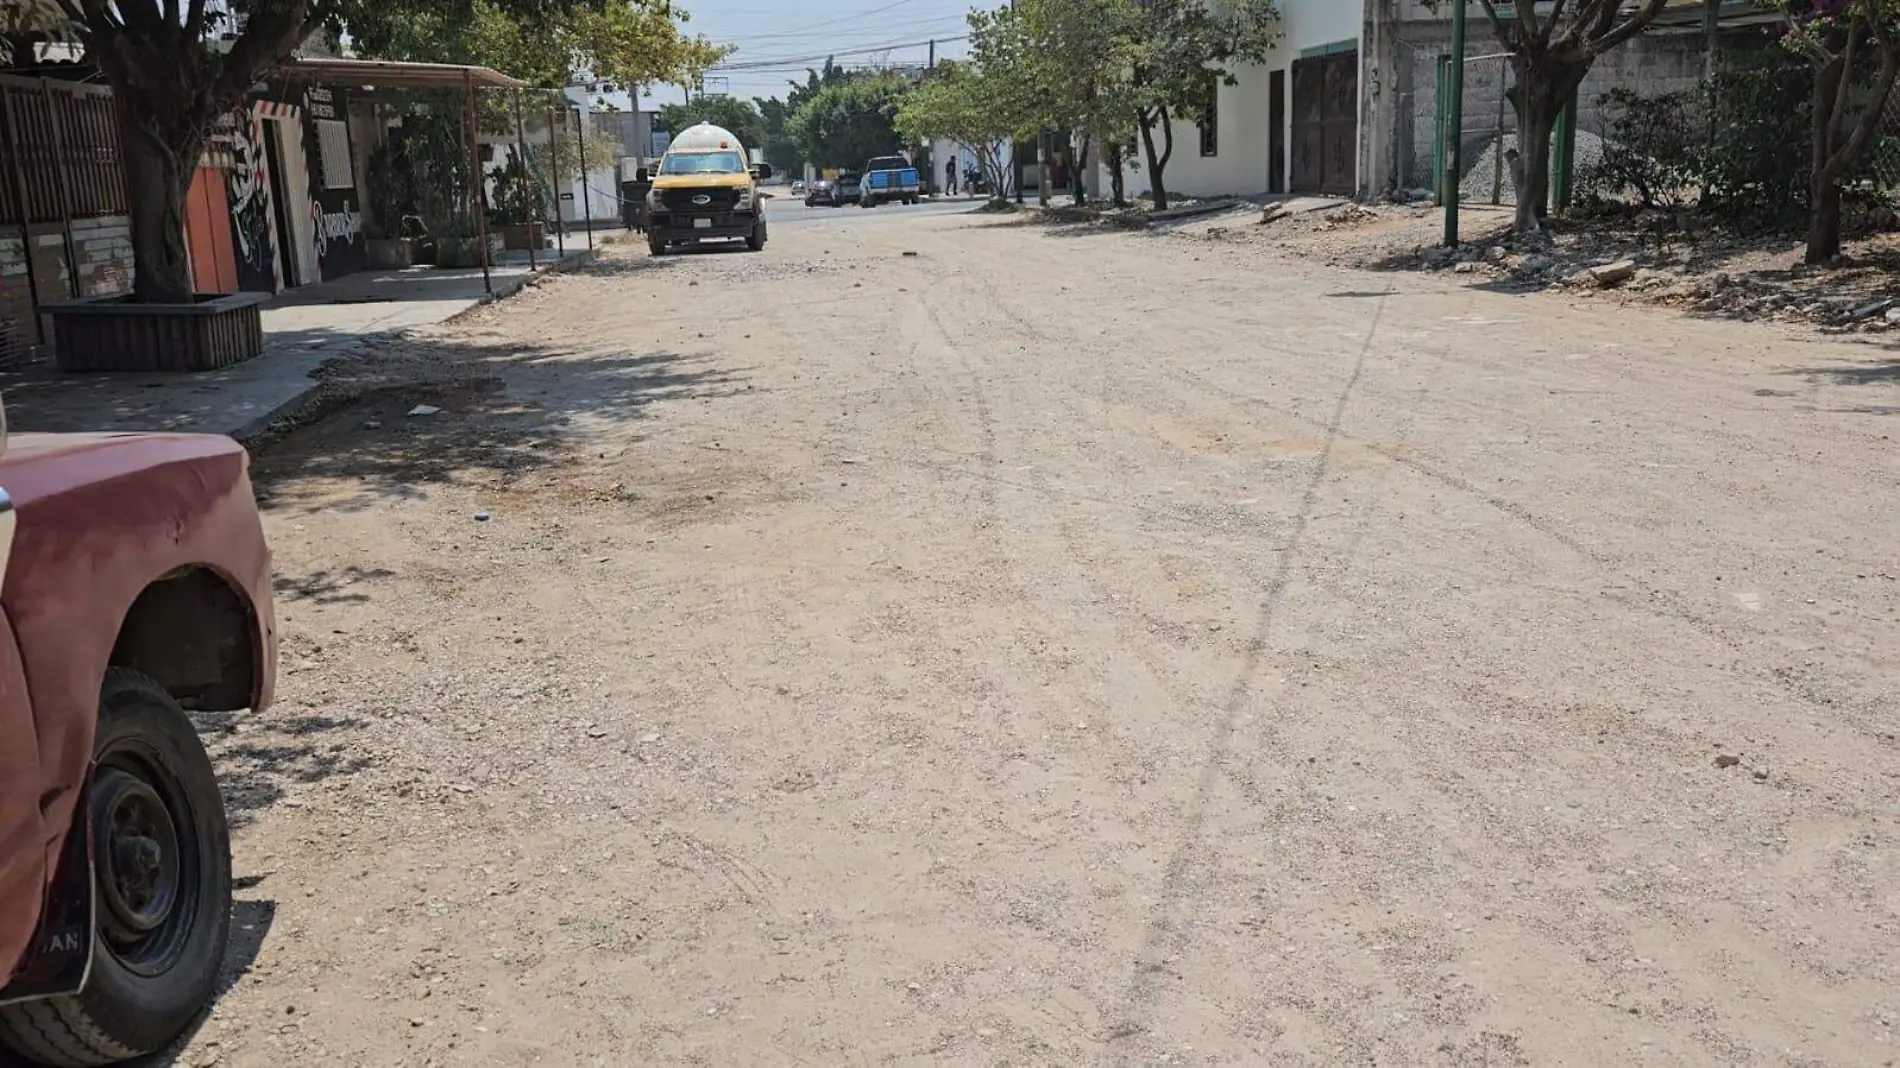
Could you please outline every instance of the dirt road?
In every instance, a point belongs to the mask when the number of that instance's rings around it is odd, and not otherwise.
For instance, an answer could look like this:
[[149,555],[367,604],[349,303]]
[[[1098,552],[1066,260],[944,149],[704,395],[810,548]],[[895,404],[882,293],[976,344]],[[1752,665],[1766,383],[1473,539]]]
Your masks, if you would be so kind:
[[766,253],[652,259],[632,250],[362,363],[381,386],[260,457],[287,647],[279,707],[210,724],[239,819],[240,977],[179,1059],[184,1065],[1509,1064],[1880,1064],[1900,1055],[1900,450],[1900,371],[1887,350],[1647,312],[1458,288],[1462,278],[1345,273],[1243,247],[966,217],[851,214],[777,229]]

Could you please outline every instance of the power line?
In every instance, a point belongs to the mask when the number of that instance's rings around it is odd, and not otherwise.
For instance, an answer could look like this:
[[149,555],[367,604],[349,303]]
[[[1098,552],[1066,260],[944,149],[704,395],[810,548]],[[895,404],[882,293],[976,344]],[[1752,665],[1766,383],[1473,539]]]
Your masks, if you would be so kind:
[[707,73],[741,72],[793,65],[816,63],[842,56],[861,56],[912,48],[924,48],[934,42],[938,44],[947,44],[969,39],[969,34],[906,42],[897,42],[844,50],[833,50],[809,56],[776,57],[740,63],[725,64],[709,69]]
[[849,22],[885,12],[918,1],[916,0],[895,0],[883,6],[849,14],[812,24],[788,29],[785,33],[802,33],[809,30],[814,30]]
[[768,42],[796,39],[849,37],[876,34],[888,35],[894,33],[909,35],[926,33],[934,29],[959,27],[965,24],[965,15],[947,15],[932,19],[856,29],[833,29],[781,34],[777,33],[748,37],[716,38],[723,43],[737,44],[742,47]]

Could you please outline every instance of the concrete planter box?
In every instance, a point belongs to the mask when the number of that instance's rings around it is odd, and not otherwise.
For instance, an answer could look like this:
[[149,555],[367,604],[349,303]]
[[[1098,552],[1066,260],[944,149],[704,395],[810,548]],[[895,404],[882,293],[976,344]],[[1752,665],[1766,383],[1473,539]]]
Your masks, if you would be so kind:
[[546,248],[545,225],[537,221],[525,224],[507,225],[502,228],[503,248],[517,250]]
[[122,296],[50,303],[42,308],[53,320],[57,369],[64,372],[144,372],[216,370],[256,357],[263,348],[260,307],[270,296],[262,292],[199,296],[190,304],[137,304]]
[[[437,245],[436,266],[451,268],[466,268],[483,266],[483,243],[480,237],[463,238],[440,238]],[[498,260],[502,247],[501,235],[490,235],[487,244],[488,258],[487,262],[492,265]]]
[[417,262],[418,242],[409,238],[371,239],[367,241],[366,253],[369,266],[374,269],[401,269],[411,267]]

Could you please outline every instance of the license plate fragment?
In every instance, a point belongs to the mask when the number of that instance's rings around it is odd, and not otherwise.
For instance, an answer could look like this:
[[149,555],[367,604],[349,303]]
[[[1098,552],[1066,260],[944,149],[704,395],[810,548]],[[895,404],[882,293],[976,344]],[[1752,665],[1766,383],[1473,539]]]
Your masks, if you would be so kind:
[[713,219],[705,217],[698,217],[693,220],[693,226],[697,229],[704,229],[711,228]]

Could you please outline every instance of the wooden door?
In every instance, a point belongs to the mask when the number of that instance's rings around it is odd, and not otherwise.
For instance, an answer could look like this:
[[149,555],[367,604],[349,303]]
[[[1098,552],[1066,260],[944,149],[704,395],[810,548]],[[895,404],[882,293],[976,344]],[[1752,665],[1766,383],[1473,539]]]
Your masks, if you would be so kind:
[[1355,50],[1326,56],[1323,67],[1323,91],[1321,124],[1322,162],[1322,192],[1350,197],[1355,191],[1356,182],[1358,97],[1358,56]]
[[1319,193],[1322,185],[1322,103],[1323,71],[1321,58],[1296,60],[1292,65],[1292,120],[1291,127],[1292,171],[1290,188],[1293,193]]
[[1353,195],[1356,184],[1358,94],[1358,56],[1355,50],[1296,60],[1292,66],[1292,192]]
[[202,166],[195,171],[187,197],[187,241],[195,292],[209,294],[235,293],[239,290],[225,175],[216,167]]
[[1284,194],[1287,188],[1287,129],[1286,71],[1270,71],[1269,132],[1269,194]]

